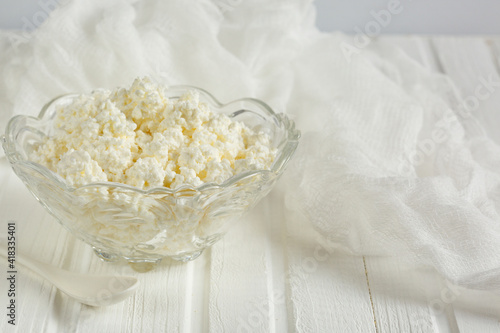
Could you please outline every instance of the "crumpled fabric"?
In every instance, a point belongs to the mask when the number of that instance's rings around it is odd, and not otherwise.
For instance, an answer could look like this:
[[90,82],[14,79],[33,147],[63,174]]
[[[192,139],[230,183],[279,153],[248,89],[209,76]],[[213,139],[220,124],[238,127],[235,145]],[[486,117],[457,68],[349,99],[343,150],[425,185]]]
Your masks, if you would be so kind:
[[297,211],[323,235],[343,248],[356,255],[401,256],[419,265],[431,265],[447,279],[468,288],[500,291],[500,151],[499,146],[464,101],[451,81],[446,76],[426,70],[396,47],[375,41],[355,54],[346,54],[346,44],[350,38],[339,33],[321,34],[314,26],[315,11],[311,1],[301,0],[259,1],[223,0],[187,2],[181,1],[65,0],[43,25],[33,32],[0,32],[0,110],[0,128],[5,128],[8,119],[15,114],[36,115],[46,102],[61,94],[128,85],[137,76],[150,76],[167,84],[188,84],[207,89],[223,102],[242,97],[254,97],[264,100],[277,111],[289,114],[303,133],[299,148],[281,182],[286,208]]

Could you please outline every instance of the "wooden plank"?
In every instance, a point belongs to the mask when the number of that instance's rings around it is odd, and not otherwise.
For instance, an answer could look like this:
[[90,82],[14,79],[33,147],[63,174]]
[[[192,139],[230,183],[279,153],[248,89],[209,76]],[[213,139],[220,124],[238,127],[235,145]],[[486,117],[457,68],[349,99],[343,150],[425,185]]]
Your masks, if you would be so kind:
[[376,330],[364,266],[362,258],[347,255],[333,248],[331,244],[316,232],[304,218],[297,212],[287,212],[286,216],[288,277],[287,284],[289,295],[290,310],[293,322],[289,324],[296,332],[375,332]]
[[[453,316],[449,317],[445,311],[437,313],[432,312],[428,301],[436,298],[436,290],[432,293],[430,289],[418,282],[424,281],[422,277],[416,279],[416,273],[406,266],[403,261],[393,258],[381,258],[365,257],[367,275],[377,326],[377,332],[453,332],[454,320]],[[431,71],[438,69],[438,64],[433,54],[427,38],[415,36],[382,36],[377,39],[378,46],[385,46],[389,44],[402,50],[412,59],[417,62],[423,67]],[[439,280],[431,275],[426,277],[427,282],[434,284]]]
[[276,221],[271,220],[270,209],[273,205],[271,195],[265,199],[231,228],[221,241],[213,246],[211,250],[211,260],[208,307],[209,317],[209,331],[214,332],[228,331],[235,332],[274,332],[277,326],[282,326],[286,321],[283,298],[276,299],[276,295],[283,297],[279,292],[284,281],[278,281],[280,277],[273,273],[275,268],[279,269],[282,264],[273,262],[273,251],[282,251],[280,240],[272,238],[273,235],[266,232]]
[[306,221],[296,214],[280,210],[280,194],[276,191],[266,198],[240,224],[230,231],[221,242],[212,248],[210,275],[209,310],[209,331],[275,332],[358,331],[370,332],[375,330],[362,259],[344,255],[327,249],[319,236]]
[[210,331],[217,332],[224,329],[229,331],[254,332],[283,332],[296,330],[292,313],[289,306],[290,296],[287,287],[287,278],[285,247],[286,241],[286,229],[284,213],[281,209],[280,195],[274,190],[270,195],[263,200],[259,205],[224,237],[220,244],[216,244],[212,250],[212,260],[210,288]]
[[426,274],[421,273],[397,258],[366,258],[368,276],[370,283],[370,288],[377,320],[378,332],[454,332],[448,318],[441,313],[433,310],[430,301],[437,295],[433,287],[439,281],[434,273]]
[[[498,70],[498,64],[494,56],[494,50],[485,38],[471,37],[464,38],[436,37],[431,39],[437,56],[445,73],[452,78],[461,93],[462,98],[471,98],[480,101],[473,113],[481,122],[490,136],[500,144],[500,134],[497,130],[497,124],[500,119],[500,89],[494,85],[489,86],[487,82],[500,83],[500,76]],[[460,332],[500,332],[498,321],[500,315],[495,318],[483,312],[473,312],[474,309],[467,308],[467,304],[474,301],[470,298],[468,301],[452,302],[457,324]]]
[[186,319],[185,304],[188,287],[189,275],[186,271],[190,264],[172,263],[167,260],[158,266],[156,270],[145,273],[135,273],[126,265],[104,263],[98,262],[93,266],[99,268],[95,271],[102,274],[138,275],[141,285],[135,295],[122,303],[102,308],[95,308],[84,306],[78,320],[78,330],[84,332],[96,332],[100,331],[119,332],[136,332],[145,331],[158,332],[185,331]]
[[284,215],[282,193],[277,189],[270,193],[263,203],[261,207],[267,218],[267,223],[264,223],[263,231],[266,235],[267,240],[266,245],[266,259],[269,305],[270,318],[275,318],[270,323],[270,332],[287,332],[293,329],[294,325],[290,325],[292,317],[288,305],[289,294],[287,288],[287,281],[286,256],[285,252],[286,246],[286,220]]

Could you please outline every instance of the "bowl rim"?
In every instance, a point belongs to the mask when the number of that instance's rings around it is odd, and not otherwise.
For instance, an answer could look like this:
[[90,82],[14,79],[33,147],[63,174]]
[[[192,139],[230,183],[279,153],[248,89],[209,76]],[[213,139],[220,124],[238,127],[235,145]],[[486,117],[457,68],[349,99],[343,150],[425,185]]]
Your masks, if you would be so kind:
[[64,179],[55,172],[40,164],[23,158],[15,147],[12,131],[14,124],[22,119],[31,119],[37,122],[43,121],[50,107],[59,101],[66,98],[76,98],[82,95],[81,93],[70,93],[57,96],[44,105],[37,116],[17,115],[11,118],[8,123],[4,134],[1,138],[3,148],[9,161],[13,167],[18,165],[30,168],[56,184],[64,190],[70,193],[84,189],[112,187],[144,194],[194,195],[197,193],[228,188],[245,179],[261,174],[265,177],[280,176],[296,149],[301,135],[300,131],[295,128],[295,122],[282,113],[275,113],[269,105],[259,99],[247,97],[236,99],[224,104],[204,89],[188,85],[173,85],[166,87],[166,91],[183,93],[189,91],[196,91],[205,97],[209,106],[214,106],[219,109],[241,102],[249,102],[257,106],[273,119],[274,125],[282,127],[285,132],[285,136],[278,145],[279,152],[270,169],[262,169],[246,171],[235,175],[220,183],[210,182],[195,186],[187,184],[179,186],[174,189],[166,187],[154,187],[146,190],[127,184],[115,182],[95,182],[76,187],[68,185]]

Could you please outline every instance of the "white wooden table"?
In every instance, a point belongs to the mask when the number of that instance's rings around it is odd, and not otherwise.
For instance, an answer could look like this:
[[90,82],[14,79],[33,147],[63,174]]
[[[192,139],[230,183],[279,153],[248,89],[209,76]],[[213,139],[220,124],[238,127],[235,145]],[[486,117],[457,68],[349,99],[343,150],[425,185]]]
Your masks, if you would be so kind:
[[[195,261],[184,264],[166,260],[154,271],[142,274],[134,272],[127,265],[103,263],[96,258],[88,246],[77,240],[56,223],[31,196],[3,158],[0,162],[0,199],[1,235],[5,237],[8,221],[15,221],[18,251],[68,269],[82,272],[131,274],[140,277],[141,287],[135,295],[122,303],[104,308],[92,308],[75,302],[23,267],[18,267],[16,291],[16,327],[7,324],[7,293],[6,272],[0,280],[0,332],[500,332],[500,298],[485,292],[476,293],[453,287],[430,271],[417,273],[406,268],[403,263],[382,258],[352,257],[333,249],[324,241],[298,216],[277,209],[273,203],[281,198],[279,191],[274,191],[220,241]],[[387,36],[380,39],[397,44],[425,67],[447,74],[454,79],[464,95],[473,95],[481,77],[492,77],[499,82],[500,38],[478,37],[463,38],[402,36]],[[489,112],[500,107],[497,94],[481,102],[480,109]],[[5,259],[0,259],[0,271],[8,271]]]

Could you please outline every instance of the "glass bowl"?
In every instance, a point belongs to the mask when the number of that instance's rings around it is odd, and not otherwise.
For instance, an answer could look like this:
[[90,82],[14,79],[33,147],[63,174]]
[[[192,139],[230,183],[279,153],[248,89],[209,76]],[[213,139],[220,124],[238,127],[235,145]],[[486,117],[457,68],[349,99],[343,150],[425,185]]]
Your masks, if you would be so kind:
[[244,98],[223,105],[205,90],[188,86],[175,86],[168,89],[167,97],[176,99],[189,90],[199,91],[200,101],[208,104],[214,112],[223,113],[236,120],[243,122],[251,128],[266,132],[271,138],[271,145],[277,149],[277,156],[269,170],[254,170],[235,175],[220,184],[206,183],[196,187],[186,185],[173,189],[163,187],[143,190],[125,184],[109,182],[95,183],[75,188],[67,185],[63,178],[42,165],[29,161],[30,152],[37,147],[44,138],[53,134],[53,121],[56,115],[56,106],[68,104],[79,95],[71,94],[56,98],[43,107],[38,117],[16,116],[9,121],[2,142],[7,157],[14,171],[39,202],[67,229],[78,238],[91,245],[98,257],[106,261],[115,261],[124,257],[137,271],[146,271],[153,268],[164,257],[170,257],[176,260],[187,261],[195,259],[207,248],[221,238],[234,221],[251,208],[271,190],[282,173],[297,147],[300,133],[285,115],[275,113],[268,105],[256,99]]

